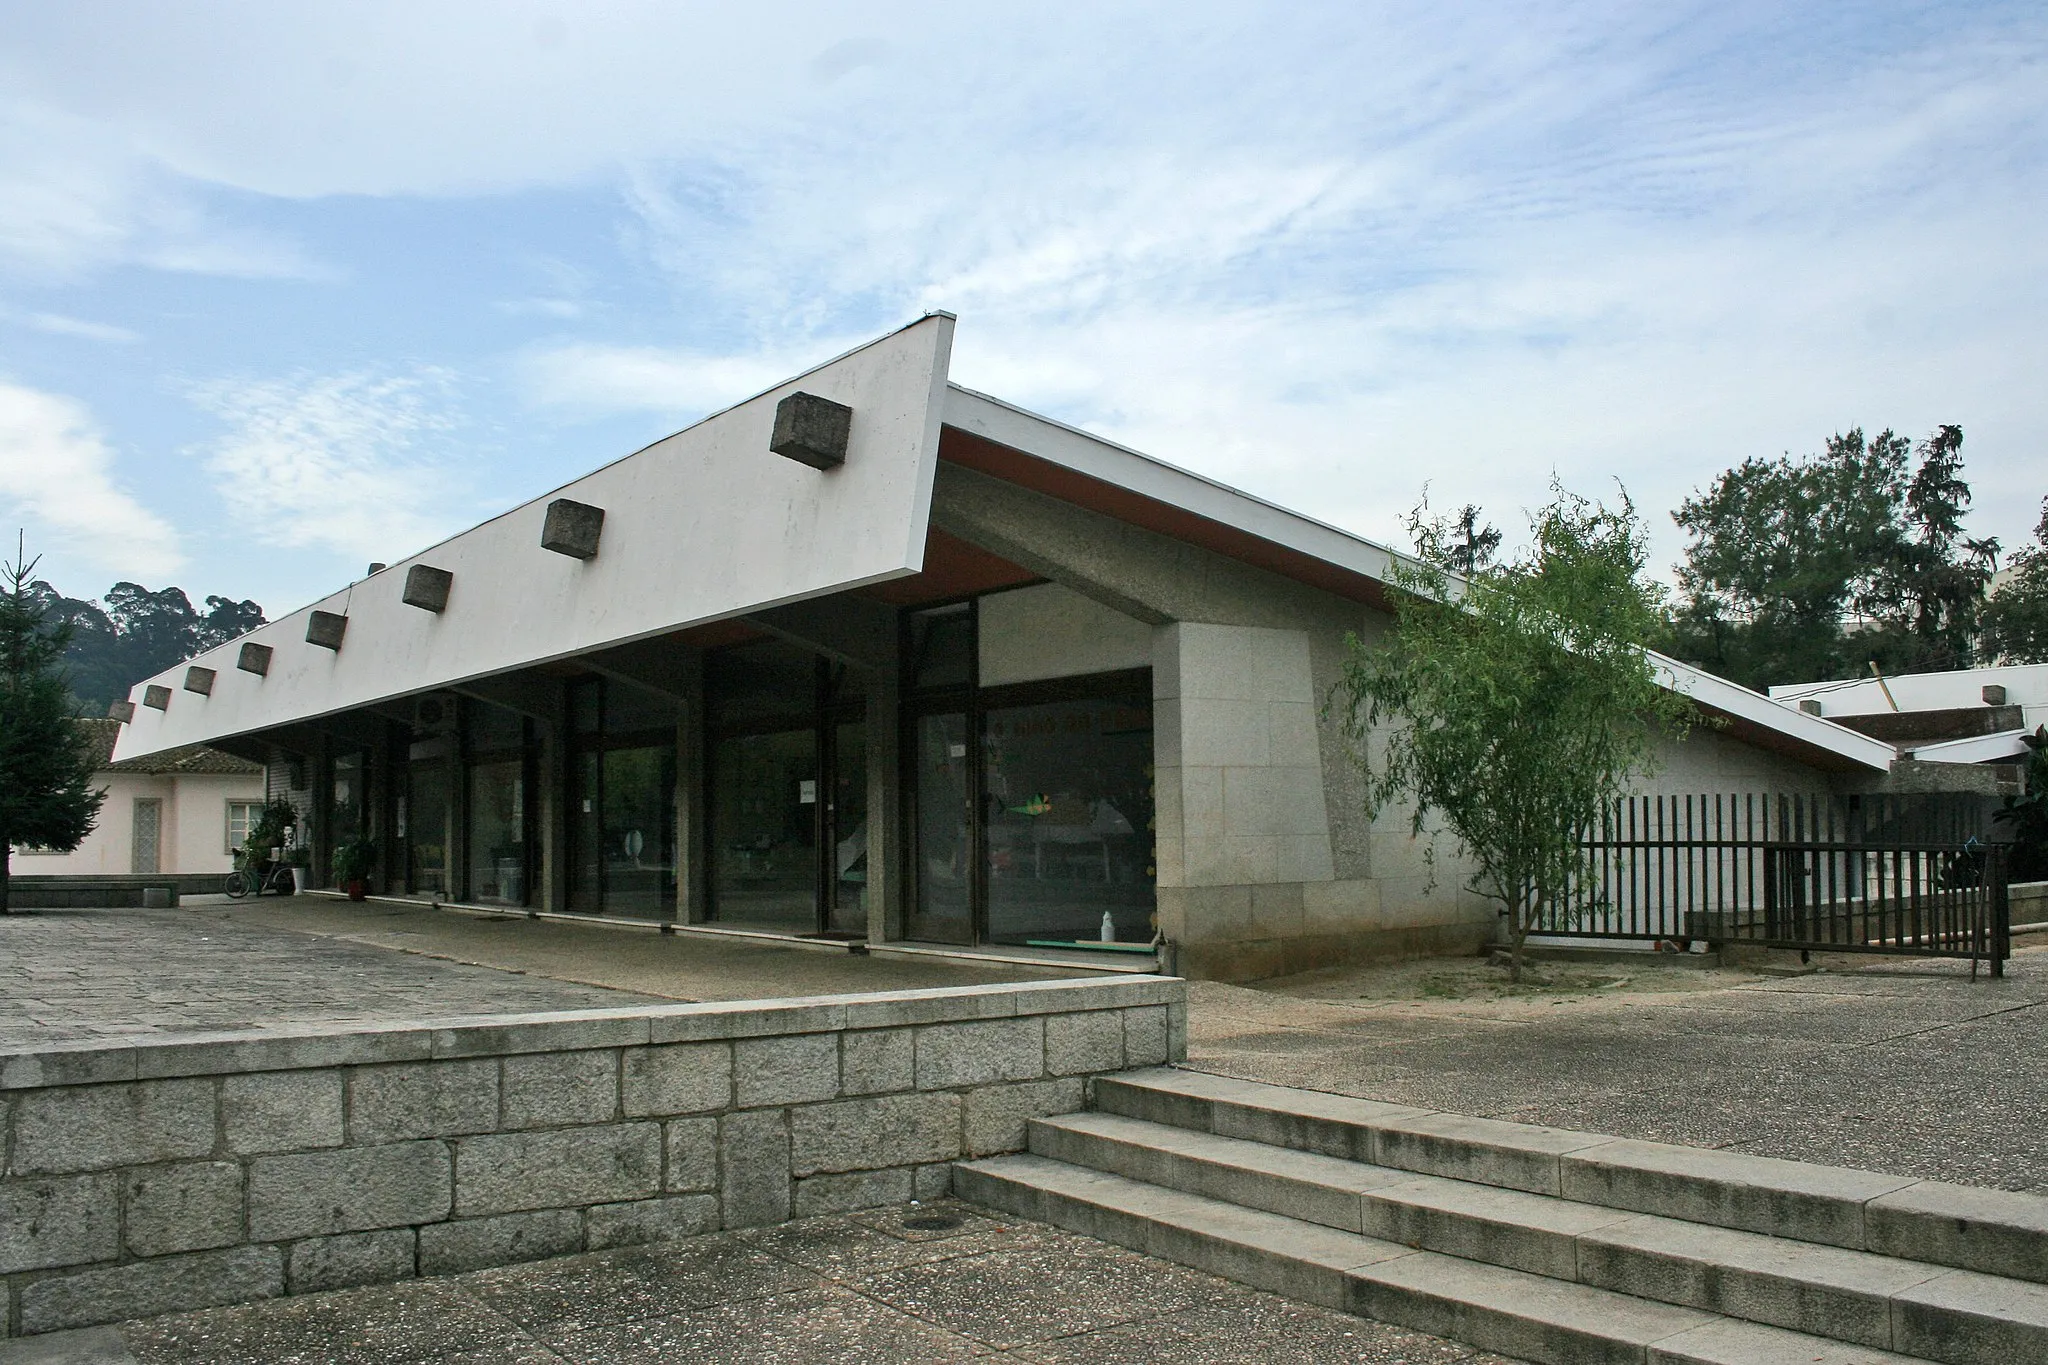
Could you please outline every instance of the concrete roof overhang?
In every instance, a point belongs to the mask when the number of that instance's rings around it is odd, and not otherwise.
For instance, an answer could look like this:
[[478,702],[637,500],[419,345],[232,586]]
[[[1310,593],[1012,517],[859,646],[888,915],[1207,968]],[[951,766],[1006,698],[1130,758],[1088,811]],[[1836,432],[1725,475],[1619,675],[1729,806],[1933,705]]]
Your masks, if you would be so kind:
[[[169,709],[137,709],[114,751],[119,760],[191,743],[295,735],[422,692],[583,664],[604,671],[606,657],[658,640],[702,647],[775,631],[774,612],[838,593],[898,607],[1033,581],[1030,572],[929,524],[934,474],[940,458],[1385,611],[1399,554],[1373,542],[1093,435],[947,381],[953,318],[938,313],[861,347],[198,658],[217,674],[210,696],[181,691],[184,664],[149,681],[172,689]],[[1658,657],[1660,674],[1740,738],[1830,770],[1886,769],[1896,755],[1891,747],[1688,666]],[[845,465],[825,473],[767,453],[776,403],[799,388],[851,404],[858,415]],[[544,506],[556,494],[607,509],[601,552],[589,562],[564,559],[538,547]],[[445,613],[400,604],[399,585],[414,563],[455,571],[456,586]],[[308,618],[315,609],[349,617],[340,651],[307,643]],[[236,670],[237,652],[244,641],[271,645],[275,662],[266,676]]]

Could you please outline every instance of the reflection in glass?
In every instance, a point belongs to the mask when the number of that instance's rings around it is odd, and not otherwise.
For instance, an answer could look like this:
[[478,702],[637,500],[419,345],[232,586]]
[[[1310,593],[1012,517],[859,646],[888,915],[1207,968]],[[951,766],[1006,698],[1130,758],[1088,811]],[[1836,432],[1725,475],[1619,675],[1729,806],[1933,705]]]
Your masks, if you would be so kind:
[[527,894],[527,848],[525,834],[525,791],[523,758],[513,757],[477,763],[470,768],[469,811],[469,898],[474,901],[525,904]]
[[867,810],[866,725],[861,721],[839,723],[834,730],[835,768],[831,812],[832,842],[831,900],[828,929],[836,933],[866,934],[867,924],[869,856]]
[[448,895],[448,869],[449,765],[442,759],[414,760],[408,767],[408,793],[406,838],[411,892],[416,895]]
[[572,764],[572,785],[570,811],[570,841],[573,852],[570,863],[569,905],[572,910],[595,914],[602,910],[603,872],[603,839],[600,780],[603,754],[594,750],[575,754]]
[[971,681],[974,644],[974,620],[970,603],[960,603],[952,606],[913,613],[909,619],[910,678],[912,687],[919,690],[964,685]]
[[810,932],[816,928],[817,873],[816,844],[817,759],[815,730],[805,729],[726,737],[715,742],[712,755],[713,915],[719,921],[772,925]]
[[1148,704],[1102,698],[1087,698],[989,710],[985,717],[988,932],[992,942],[1053,943],[1102,939],[1105,915],[1117,941],[1144,943],[1154,936],[1152,720]]
[[639,918],[668,918],[673,912],[675,883],[674,750],[673,744],[611,749],[603,755],[603,803],[604,913]]
[[972,855],[968,800],[971,772],[965,717],[959,712],[923,716],[917,720],[914,836],[917,893],[909,927],[910,938],[941,942],[965,943],[972,941],[971,906]]

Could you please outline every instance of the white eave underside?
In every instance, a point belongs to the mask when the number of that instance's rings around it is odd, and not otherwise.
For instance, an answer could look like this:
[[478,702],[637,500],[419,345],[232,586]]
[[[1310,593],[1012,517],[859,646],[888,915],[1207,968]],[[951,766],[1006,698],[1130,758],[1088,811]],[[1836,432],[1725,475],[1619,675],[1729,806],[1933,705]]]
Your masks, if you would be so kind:
[[2030,732],[2023,728],[1991,734],[1923,744],[1908,744],[1903,746],[1917,761],[1959,763],[1985,763],[2024,756],[2028,752],[2024,739]]
[[1176,466],[957,384],[948,384],[944,407],[945,424],[1065,468],[1383,583],[1404,557],[1381,545]]
[[1880,772],[1887,771],[1899,755],[1893,745],[1775,701],[1762,694],[1679,661],[1653,652],[1650,657],[1661,681],[1672,690],[1734,718],[1768,728],[1792,740]]

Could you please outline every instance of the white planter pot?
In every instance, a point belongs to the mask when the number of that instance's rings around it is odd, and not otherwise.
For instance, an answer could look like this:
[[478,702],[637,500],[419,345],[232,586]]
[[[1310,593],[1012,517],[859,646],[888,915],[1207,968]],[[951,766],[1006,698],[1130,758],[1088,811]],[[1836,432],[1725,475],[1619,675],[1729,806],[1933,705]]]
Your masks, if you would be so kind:
[[293,864],[292,873],[295,893],[303,894],[308,888],[308,867]]

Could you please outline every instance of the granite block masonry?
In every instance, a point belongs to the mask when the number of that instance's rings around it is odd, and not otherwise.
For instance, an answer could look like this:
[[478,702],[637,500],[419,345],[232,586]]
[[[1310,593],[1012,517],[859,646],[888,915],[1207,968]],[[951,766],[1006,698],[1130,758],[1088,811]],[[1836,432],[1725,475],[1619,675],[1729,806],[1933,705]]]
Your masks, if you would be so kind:
[[1147,976],[712,1004],[422,1020],[375,1027],[300,1026],[0,1053],[0,1335],[25,1335],[282,1295],[382,1282],[940,1196],[954,1160],[1022,1149],[1027,1119],[1081,1109],[1091,1076],[1180,1060],[1185,1056],[1185,983]]

